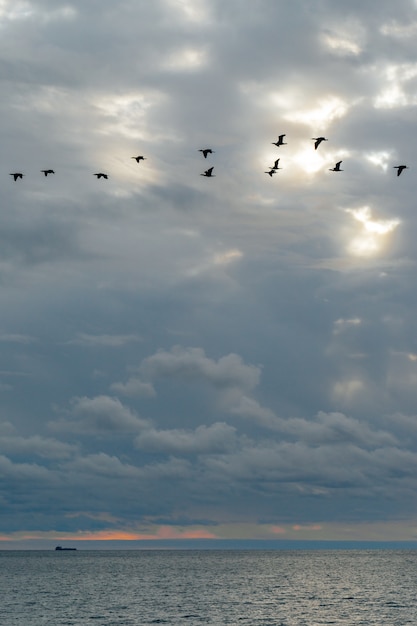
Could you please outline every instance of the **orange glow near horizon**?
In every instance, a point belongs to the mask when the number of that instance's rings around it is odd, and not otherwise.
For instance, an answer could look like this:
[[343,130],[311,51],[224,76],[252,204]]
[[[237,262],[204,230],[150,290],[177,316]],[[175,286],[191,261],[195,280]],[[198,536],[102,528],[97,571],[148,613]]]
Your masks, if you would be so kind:
[[309,530],[318,531],[322,530],[322,526],[318,524],[310,525],[297,525],[299,524],[291,526],[293,527],[291,528],[296,531],[302,531]]
[[211,532],[204,529],[193,529],[185,530],[167,526],[161,526],[156,531],[147,533],[143,532],[117,530],[83,531],[73,533],[51,532],[53,533],[35,532],[37,531],[30,532],[14,533],[10,535],[0,535],[0,541],[15,541],[45,539],[75,541],[86,541],[90,540],[105,541],[121,541],[179,539],[216,539],[220,538]]
[[3,532],[0,536],[0,548],[4,549],[1,544],[11,544],[6,549],[14,546],[18,547],[19,542],[53,542],[57,544],[64,542],[76,542],[80,544],[84,541],[96,542],[183,540],[203,539],[208,540],[286,540],[331,540],[335,541],[368,540],[392,541],[394,536],[397,540],[415,541],[415,521],[401,523],[393,522],[361,523],[352,524],[342,523],[294,523],[282,526],[278,524],[228,523],[216,525],[215,530],[216,534],[202,527],[187,528],[170,526],[150,527],[148,531],[104,529],[99,531],[81,531],[72,533],[36,531],[23,531],[13,532],[8,535]]

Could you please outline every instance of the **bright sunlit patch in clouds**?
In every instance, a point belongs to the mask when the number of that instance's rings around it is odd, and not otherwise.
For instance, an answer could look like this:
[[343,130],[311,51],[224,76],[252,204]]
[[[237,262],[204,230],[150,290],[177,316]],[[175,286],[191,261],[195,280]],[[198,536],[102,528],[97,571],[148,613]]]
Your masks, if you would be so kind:
[[243,253],[237,249],[231,249],[223,252],[219,252],[212,255],[201,262],[196,264],[192,268],[188,267],[186,274],[189,276],[196,276],[209,271],[214,267],[223,268],[238,260],[243,257]]
[[17,0],[13,2],[9,0],[0,0],[0,19],[5,18],[9,20],[24,19],[30,16],[34,13],[34,10],[31,2],[24,0]]
[[162,65],[166,69],[176,71],[190,71],[198,69],[207,64],[207,55],[205,50],[196,48],[184,48],[176,51],[167,57]]
[[357,42],[347,38],[340,38],[336,36],[328,34],[328,35],[323,36],[323,43],[335,53],[351,55],[355,56],[359,55],[361,51],[361,47]]
[[378,254],[383,248],[386,243],[386,238],[385,236],[393,232],[400,222],[398,219],[384,220],[378,220],[373,218],[369,207],[365,206],[357,209],[346,209],[346,212],[352,215],[355,220],[362,224],[362,230],[350,243],[348,247],[349,252],[356,256],[372,256]]
[[175,13],[188,21],[196,23],[205,23],[209,21],[208,4],[202,0],[166,0],[167,5],[173,9],[174,9]]
[[40,9],[36,9],[33,2],[25,0],[0,0],[0,23],[8,21],[23,20],[34,16],[38,18],[43,22],[47,22],[52,20],[71,19],[78,13],[74,7],[67,5],[56,7],[47,11]]
[[357,394],[363,390],[364,386],[363,382],[358,379],[351,379],[337,382],[333,388],[333,394],[335,398],[340,402],[346,403],[352,400]]
[[327,153],[324,157],[324,144],[322,144],[316,152],[313,146],[313,142],[311,142],[311,147],[295,153],[290,160],[291,162],[295,164],[307,174],[313,175],[324,170],[331,169],[337,161],[342,160],[350,156],[350,151],[339,151],[337,154],[333,153]]
[[357,318],[348,318],[350,319],[340,318],[334,322],[333,334],[338,335],[344,332],[350,328],[359,326],[362,322],[361,318],[355,317]]
[[329,126],[333,121],[342,117],[348,112],[348,104],[338,97],[334,96],[330,96],[320,101],[319,105],[312,109],[305,109],[286,114],[284,118],[290,121],[304,124],[323,130]]
[[396,64],[389,65],[383,68],[381,78],[384,87],[374,101],[375,108],[393,108],[412,105],[417,103],[417,97],[412,89],[412,94],[405,92],[404,85],[409,81],[413,79],[417,76],[417,63],[405,63],[401,64]]
[[310,174],[314,174],[319,171],[322,170],[327,160],[311,148],[300,151],[293,156],[291,160],[307,173]]
[[219,265],[226,265],[234,261],[239,259],[243,256],[242,252],[236,249],[233,249],[226,252],[219,254],[215,255],[214,260],[214,264]]
[[[136,124],[140,118],[144,117],[148,109],[158,102],[158,93],[151,93],[134,92],[121,95],[102,95],[94,100],[93,103],[104,115],[115,120],[123,119],[128,123],[134,118]],[[129,125],[129,137],[132,130]],[[123,128],[123,124],[120,123],[120,128]],[[112,125],[114,127],[115,122],[114,120]]]
[[413,22],[405,24],[401,24],[396,21],[392,21],[389,23],[385,24],[380,28],[380,32],[384,35],[389,36],[400,39],[406,37],[414,37],[417,32],[417,22]]
[[381,168],[385,171],[387,171],[389,163],[392,157],[390,153],[386,151],[382,151],[376,152],[369,153],[365,155],[367,160],[371,162],[374,165]]
[[339,24],[327,29],[322,33],[321,40],[322,44],[332,53],[341,56],[358,56],[362,51],[364,47],[366,38],[366,32],[362,24],[357,20],[349,19],[351,20],[345,20],[343,24]]

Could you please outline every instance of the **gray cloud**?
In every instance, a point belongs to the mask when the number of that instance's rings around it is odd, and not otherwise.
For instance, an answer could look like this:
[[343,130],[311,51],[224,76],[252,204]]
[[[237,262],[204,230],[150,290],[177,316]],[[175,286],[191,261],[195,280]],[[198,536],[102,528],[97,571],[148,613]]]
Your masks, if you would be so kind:
[[[166,0],[87,3],[80,0],[3,1],[0,5],[1,154],[0,261],[1,334],[0,377],[2,408],[0,470],[7,479],[2,495],[1,531],[65,529],[76,532],[153,520],[195,522],[285,522],[414,520],[416,442],[416,292],[415,143],[417,5],[410,1],[368,3],[314,2]],[[281,169],[271,178],[264,173],[279,156]],[[312,137],[324,135],[328,140],[314,150]],[[215,150],[206,160],[198,150],[206,146]],[[409,166],[398,178],[393,167],[403,163]],[[96,180],[94,172],[108,172],[109,180]],[[271,145],[284,132],[286,146]],[[215,178],[199,176],[213,165]],[[343,172],[328,171],[341,159]],[[51,166],[56,174],[46,177],[40,171]],[[26,174],[14,183],[14,171]],[[130,157],[145,155],[140,165]]]
[[116,348],[124,346],[126,344],[141,341],[140,337],[134,334],[128,335],[93,335],[79,332],[76,337],[68,342],[69,344],[90,347],[112,347]]
[[105,434],[110,435],[118,433],[132,433],[140,431],[143,427],[147,425],[146,421],[139,418],[127,407],[122,404],[119,399],[103,395],[92,398],[83,397],[73,399],[71,409],[69,413],[69,419],[62,418],[58,421],[51,422],[50,427],[55,430],[89,434]]
[[217,423],[207,427],[203,425],[198,427],[193,431],[187,431],[180,429],[165,431],[150,429],[146,430],[137,437],[135,442],[137,446],[142,449],[161,452],[178,455],[181,454],[194,454],[223,453],[234,447],[236,439],[236,429],[224,423]]
[[220,358],[217,362],[207,357],[202,348],[184,348],[180,346],[174,346],[170,352],[160,351],[144,360],[141,365],[141,370],[144,374],[156,378],[160,377],[175,378],[186,381],[199,380],[205,381],[217,388],[234,387],[251,390],[258,384],[260,376],[260,367],[245,365],[237,354],[230,354]]

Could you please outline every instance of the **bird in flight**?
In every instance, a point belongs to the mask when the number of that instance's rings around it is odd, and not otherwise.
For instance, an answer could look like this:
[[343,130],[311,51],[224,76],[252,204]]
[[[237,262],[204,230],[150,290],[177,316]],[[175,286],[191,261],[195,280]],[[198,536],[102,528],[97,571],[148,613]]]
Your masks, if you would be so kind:
[[395,170],[396,168],[397,170],[397,176],[400,176],[402,172],[404,169],[408,169],[408,166],[404,165],[401,165],[397,166],[393,166]]
[[214,153],[214,151],[212,149],[208,148],[204,149],[199,149],[199,151],[203,153],[204,158],[207,158],[207,155],[210,154]]
[[131,158],[136,160],[137,164],[138,163],[142,160],[146,160],[146,157],[145,157],[141,155],[134,157],[136,156],[131,157]]
[[342,161],[340,161],[336,163],[334,168],[329,168],[331,172],[332,171],[344,171],[340,169],[340,164],[341,166]]
[[280,169],[278,165],[280,160],[279,158],[275,160],[274,165],[269,169],[274,170],[282,169],[281,167]]
[[13,176],[15,182],[16,181],[20,178],[21,180],[23,177],[25,175],[19,172],[14,172],[16,173],[12,173],[9,175]]
[[312,138],[315,142],[314,146],[315,148],[316,151],[321,142],[325,141],[329,141],[324,137],[319,137],[315,138]]
[[43,175],[47,178],[48,174],[55,174],[54,170],[50,169],[45,169],[40,171],[45,174]]
[[214,167],[211,167],[202,174],[200,175],[208,177],[213,177],[214,175],[212,174]]
[[108,179],[108,175],[104,173],[103,173],[99,172],[101,173],[97,173],[93,174],[97,177],[97,179],[103,178]]
[[276,142],[272,142],[272,144],[277,146],[278,147],[282,145],[288,145],[283,140],[286,135],[285,134],[281,134],[280,136],[279,134],[278,141]]
[[271,168],[270,170],[265,172],[267,174],[271,177],[276,173],[276,169],[279,169],[277,168]]

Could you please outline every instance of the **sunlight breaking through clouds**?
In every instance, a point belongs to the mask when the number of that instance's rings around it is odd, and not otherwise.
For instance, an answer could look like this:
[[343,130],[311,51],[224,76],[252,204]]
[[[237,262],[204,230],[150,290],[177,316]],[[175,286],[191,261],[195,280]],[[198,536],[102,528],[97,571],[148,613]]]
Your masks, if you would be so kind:
[[349,379],[351,380],[340,381],[335,384],[333,388],[333,392],[334,398],[338,401],[343,404],[347,404],[360,392],[364,389],[364,384],[361,380],[357,379]]
[[387,171],[390,162],[392,158],[392,153],[385,151],[381,151],[377,152],[372,152],[365,155],[367,160],[378,167],[384,170],[382,171]]
[[358,56],[364,49],[366,41],[366,31],[359,20],[348,19],[343,24],[339,24],[327,29],[321,36],[321,43],[331,52],[340,56]]
[[375,255],[382,251],[386,243],[385,236],[393,232],[401,222],[397,219],[385,220],[378,220],[372,217],[372,213],[368,205],[357,209],[346,209],[346,212],[352,215],[355,220],[362,224],[362,231],[355,237],[351,241],[348,247],[349,252],[353,255],[367,257]]
[[192,48],[191,47],[177,50],[168,56],[163,63],[163,68],[174,71],[192,71],[201,68],[207,64],[208,60],[207,54],[204,49]]
[[33,6],[31,2],[24,0],[18,0],[13,2],[9,0],[0,0],[0,20],[13,20],[24,19],[31,16],[34,12]]
[[92,103],[102,115],[101,118],[100,132],[103,134],[113,135],[117,132],[124,136],[131,138],[144,139],[151,137],[146,125],[147,114],[153,109],[164,101],[165,97],[163,94],[155,90],[149,90],[143,91],[136,91],[122,95],[105,94],[92,98]]
[[173,10],[187,21],[198,24],[199,23],[208,23],[210,16],[208,9],[208,4],[201,0],[165,0],[168,7],[172,8]]
[[406,93],[405,88],[406,83],[417,77],[417,63],[404,63],[402,64],[392,64],[385,67],[382,71],[381,79],[384,87],[374,100],[374,104],[375,108],[393,108],[413,105],[417,103],[417,96],[414,92],[411,94]]
[[330,34],[323,36],[323,43],[329,48],[333,51],[340,54],[346,54],[356,56],[360,54],[361,48],[359,44],[355,41],[351,40],[347,38],[339,38],[338,36]]
[[327,160],[315,152],[312,152],[311,148],[298,152],[291,160],[302,168],[306,173],[310,174],[314,174],[323,169],[324,164]]
[[350,328],[359,326],[363,321],[358,317],[354,318],[346,319],[340,318],[334,322],[334,327],[333,334],[337,335],[344,332]]
[[407,37],[414,37],[417,32],[417,22],[413,22],[405,24],[401,24],[396,21],[392,21],[385,24],[380,28],[380,32],[384,35],[400,39]]
[[244,255],[241,251],[237,249],[233,249],[226,252],[215,255],[214,260],[215,265],[226,265],[236,260],[240,259]]
[[0,26],[10,21],[24,20],[35,17],[42,22],[48,22],[52,20],[66,20],[74,18],[77,14],[77,9],[69,4],[59,7],[55,7],[47,11],[40,8],[37,9],[34,5],[36,3],[25,0],[16,0],[12,2],[11,0],[0,0]]
[[243,252],[237,249],[231,249],[223,252],[216,253],[203,260],[201,263],[197,263],[192,267],[187,268],[186,275],[191,276],[196,276],[211,270],[214,267],[223,268],[239,260],[243,257]]
[[325,129],[329,127],[332,122],[345,116],[349,108],[348,104],[340,98],[336,96],[328,96],[319,103],[317,107],[296,111],[292,113],[288,113],[283,117],[289,121],[302,123],[311,127]]

